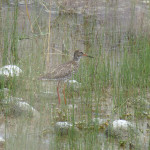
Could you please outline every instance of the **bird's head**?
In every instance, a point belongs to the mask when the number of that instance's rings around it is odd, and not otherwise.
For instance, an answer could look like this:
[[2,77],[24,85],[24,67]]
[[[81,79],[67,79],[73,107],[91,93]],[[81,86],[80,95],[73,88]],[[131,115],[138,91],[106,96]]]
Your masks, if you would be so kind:
[[95,58],[93,57],[88,55],[78,50],[77,49],[74,53],[74,59],[75,61],[79,61],[81,57],[85,56],[91,58]]

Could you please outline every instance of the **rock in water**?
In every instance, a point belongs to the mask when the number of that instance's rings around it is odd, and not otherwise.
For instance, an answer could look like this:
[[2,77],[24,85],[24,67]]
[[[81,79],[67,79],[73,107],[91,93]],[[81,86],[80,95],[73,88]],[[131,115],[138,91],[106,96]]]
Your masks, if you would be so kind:
[[22,101],[22,98],[10,97],[9,98],[2,100],[2,103],[4,107],[5,113],[7,113],[7,115],[10,115],[19,116],[23,114],[28,115],[30,115],[34,117],[39,118],[40,116],[39,112],[36,110],[30,105],[26,102]]
[[128,121],[124,120],[117,120],[113,121],[113,128],[117,130],[119,129],[128,130],[129,128],[133,128],[134,127],[133,124]]
[[69,87],[71,87],[71,86],[75,89],[77,89],[81,87],[81,83],[80,83],[75,80],[69,80],[67,81],[66,81]]
[[136,126],[130,122],[125,120],[116,120],[112,122],[111,122],[108,127],[106,131],[106,135],[109,137],[113,137],[117,139],[118,141],[122,143],[122,142],[127,144],[130,148],[130,146],[134,147],[138,149],[142,144],[140,140],[140,136],[142,136],[142,134]]
[[5,140],[4,138],[0,136],[0,145],[1,149],[3,146],[4,148]]
[[74,126],[70,123],[66,122],[57,122],[55,125],[55,130],[56,134],[61,135],[66,135],[70,133],[68,132],[74,131],[71,129],[75,129],[75,130],[77,129],[72,127]]
[[113,121],[112,123],[110,123],[106,132],[107,135],[110,135],[118,138],[127,137],[128,137],[129,133],[133,132],[133,133],[135,132],[135,128],[133,124],[128,121],[124,120],[117,120]]
[[9,65],[5,66],[1,68],[0,69],[0,75],[3,76],[11,77],[18,76],[22,73],[22,70],[18,67],[14,65]]
[[33,108],[32,106],[25,102],[21,102],[19,100],[16,104],[18,107],[22,109],[22,111],[27,112],[31,112],[34,118],[35,117],[39,118],[40,115],[38,111]]

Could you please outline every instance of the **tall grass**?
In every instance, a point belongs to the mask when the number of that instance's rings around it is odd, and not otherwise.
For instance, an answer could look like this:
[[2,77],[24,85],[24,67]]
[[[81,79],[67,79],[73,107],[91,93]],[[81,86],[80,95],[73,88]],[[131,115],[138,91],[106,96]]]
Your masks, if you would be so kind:
[[[113,30],[100,23],[97,19],[96,15],[90,16],[82,16],[68,14],[62,15],[58,15],[56,19],[52,18],[51,13],[40,16],[35,16],[30,12],[30,23],[27,28],[30,28],[33,21],[31,18],[38,18],[40,23],[40,18],[46,17],[46,23],[49,26],[45,28],[36,21],[36,25],[34,27],[34,31],[40,31],[40,33],[47,31],[48,36],[43,35],[35,36],[30,35],[31,38],[18,41],[18,34],[21,35],[23,33],[18,32],[18,24],[19,6],[16,0],[11,20],[12,24],[10,24],[10,13],[8,8],[8,12],[3,20],[4,25],[2,29],[3,33],[3,53],[2,65],[13,63],[20,66],[24,73],[17,81],[17,79],[13,80],[15,82],[8,82],[8,88],[12,89],[11,96],[21,97],[26,101],[37,109],[41,113],[41,117],[37,122],[26,117],[12,118],[7,117],[7,120],[14,124],[15,130],[11,130],[11,125],[6,127],[7,129],[7,133],[12,135],[6,140],[6,149],[81,149],[116,149],[116,143],[114,139],[110,142],[106,138],[103,131],[100,133],[100,127],[95,126],[93,130],[92,121],[93,117],[106,118],[109,120],[119,119],[134,120],[142,119],[148,117],[143,114],[143,112],[149,113],[148,112],[145,99],[149,100],[146,95],[150,85],[150,62],[150,45],[149,36],[140,32],[140,31],[136,34],[130,32],[122,33],[121,28],[117,36],[117,21],[113,20]],[[80,63],[80,67],[78,72],[74,77],[77,81],[81,83],[81,87],[77,89],[71,88],[68,86],[66,90],[67,103],[70,104],[77,105],[78,109],[68,109],[68,106],[64,106],[63,101],[59,109],[57,106],[57,98],[55,90],[56,86],[52,85],[52,93],[48,85],[54,84],[50,82],[41,82],[35,79],[45,72],[44,67],[45,63],[48,69],[51,69],[51,62],[54,66],[64,60],[63,59],[62,55],[55,55],[62,51],[65,55],[66,51],[73,55],[74,49],[84,49],[84,51],[90,55],[94,56],[94,59],[87,58],[83,58]],[[57,137],[53,130],[54,124],[58,121],[67,121],[73,123],[74,127],[78,124],[82,130],[76,134],[73,130],[68,136],[62,137]],[[126,41],[120,42],[118,45],[114,42],[120,41],[124,34],[128,37]],[[42,133],[45,128],[51,129],[47,137]],[[111,45],[117,48],[114,50],[106,49]],[[5,82],[2,78],[3,83],[1,87],[5,87]],[[47,90],[51,92],[48,93],[42,93]],[[65,57],[65,61],[67,61],[69,57]],[[131,29],[133,23],[131,19]],[[73,51],[68,50],[73,47]],[[46,57],[47,61],[45,62],[45,53]],[[117,12],[117,4],[115,9]],[[66,46],[62,48],[62,45]],[[53,52],[53,55],[49,55]]]

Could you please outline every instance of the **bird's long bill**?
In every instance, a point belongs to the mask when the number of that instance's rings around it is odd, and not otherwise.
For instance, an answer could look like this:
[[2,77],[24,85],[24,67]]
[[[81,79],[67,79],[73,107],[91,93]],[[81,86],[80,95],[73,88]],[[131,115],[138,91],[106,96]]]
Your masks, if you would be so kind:
[[90,58],[95,58],[92,56],[90,56],[86,54],[84,54],[82,55]]

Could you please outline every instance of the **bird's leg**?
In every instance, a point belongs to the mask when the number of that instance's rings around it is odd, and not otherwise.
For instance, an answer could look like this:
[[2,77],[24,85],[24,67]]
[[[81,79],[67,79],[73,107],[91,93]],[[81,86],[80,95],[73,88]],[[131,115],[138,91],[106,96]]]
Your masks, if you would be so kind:
[[59,86],[60,80],[58,83],[57,89],[58,99],[59,105],[60,103],[61,99],[60,101],[59,89]]
[[65,84],[64,82],[64,87],[63,91],[64,99],[65,104],[66,104],[65,91]]

